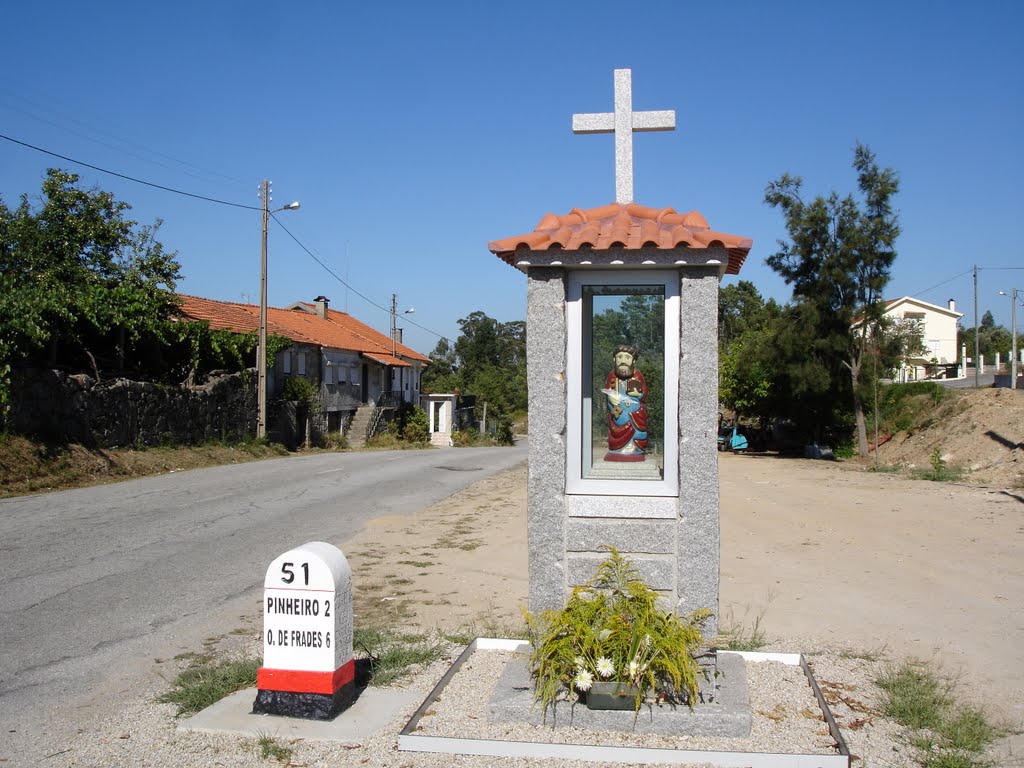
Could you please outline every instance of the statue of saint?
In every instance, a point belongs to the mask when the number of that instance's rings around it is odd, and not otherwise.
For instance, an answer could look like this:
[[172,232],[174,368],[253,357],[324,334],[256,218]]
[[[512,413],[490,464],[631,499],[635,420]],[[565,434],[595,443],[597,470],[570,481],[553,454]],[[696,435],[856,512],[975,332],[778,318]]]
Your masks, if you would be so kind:
[[642,372],[636,369],[637,348],[629,345],[618,345],[613,352],[614,368],[607,376],[606,387],[602,391],[605,396],[609,428],[608,443],[609,450],[605,456],[605,461],[624,462],[645,461],[648,438],[645,401],[649,392]]

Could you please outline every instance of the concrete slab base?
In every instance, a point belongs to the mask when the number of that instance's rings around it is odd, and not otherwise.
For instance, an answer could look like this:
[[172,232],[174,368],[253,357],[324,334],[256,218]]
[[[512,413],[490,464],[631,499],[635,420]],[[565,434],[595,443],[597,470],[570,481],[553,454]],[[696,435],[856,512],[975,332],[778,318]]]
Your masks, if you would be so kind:
[[290,739],[313,739],[335,741],[357,741],[367,738],[392,723],[402,709],[419,698],[416,694],[407,690],[366,688],[350,707],[330,721],[321,721],[251,713],[257,693],[256,688],[238,691],[191,717],[179,720],[177,726],[178,730],[236,734],[255,738],[262,735]]
[[565,702],[549,710],[545,721],[540,707],[534,707],[533,688],[527,664],[528,658],[524,653],[522,660],[508,662],[489,702],[489,716],[492,722],[525,722],[556,727],[573,727],[604,731],[610,730],[667,735],[690,735],[740,737],[748,736],[751,728],[751,711],[744,658],[736,654],[719,654],[715,696],[714,703],[697,704],[692,711],[686,707],[642,707],[638,716],[632,711],[592,711],[581,705],[571,707]]

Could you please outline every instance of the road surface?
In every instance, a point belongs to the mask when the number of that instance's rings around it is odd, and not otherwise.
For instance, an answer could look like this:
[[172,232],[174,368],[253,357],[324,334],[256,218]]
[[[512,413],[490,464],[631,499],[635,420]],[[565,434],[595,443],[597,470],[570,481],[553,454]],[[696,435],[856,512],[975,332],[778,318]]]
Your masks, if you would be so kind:
[[4,738],[58,739],[82,720],[97,716],[152,670],[152,659],[201,649],[204,638],[232,631],[239,616],[254,614],[267,566],[279,553],[310,540],[340,544],[358,532],[369,518],[412,513],[526,459],[526,441],[509,448],[333,453],[270,460],[177,473],[78,490],[0,500],[0,714]]

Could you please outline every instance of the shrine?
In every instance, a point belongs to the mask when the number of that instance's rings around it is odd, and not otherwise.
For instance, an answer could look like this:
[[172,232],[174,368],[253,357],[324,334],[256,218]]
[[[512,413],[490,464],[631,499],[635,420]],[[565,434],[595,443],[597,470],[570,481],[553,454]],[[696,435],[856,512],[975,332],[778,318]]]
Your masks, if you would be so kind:
[[[529,611],[561,608],[571,587],[587,582],[611,545],[630,557],[649,585],[666,595],[675,611],[684,615],[700,607],[719,612],[719,496],[717,458],[718,370],[717,308],[719,283],[724,274],[737,274],[752,246],[752,240],[712,230],[701,214],[640,205],[633,201],[633,133],[675,129],[675,111],[632,111],[631,71],[615,70],[614,112],[573,115],[575,133],[615,133],[616,202],[544,216],[533,232],[488,243],[492,253],[527,275],[527,357],[530,436],[528,490]],[[717,635],[717,617],[704,625],[707,639]]]

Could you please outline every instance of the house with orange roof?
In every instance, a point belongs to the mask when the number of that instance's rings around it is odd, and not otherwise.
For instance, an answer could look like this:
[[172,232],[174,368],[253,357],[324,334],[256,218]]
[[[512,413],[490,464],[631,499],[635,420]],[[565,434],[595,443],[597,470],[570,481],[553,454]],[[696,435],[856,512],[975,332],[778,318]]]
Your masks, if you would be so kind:
[[[309,379],[318,386],[328,431],[341,431],[356,437],[375,407],[391,409],[403,402],[419,405],[420,378],[429,358],[363,323],[347,313],[331,309],[327,297],[319,296],[312,302],[297,302],[285,308],[267,307],[267,334],[289,338],[293,345],[278,354],[267,372],[268,398],[279,397],[288,377],[299,376]],[[212,328],[244,333],[258,332],[260,306],[214,300],[179,294],[183,318],[208,322]]]

